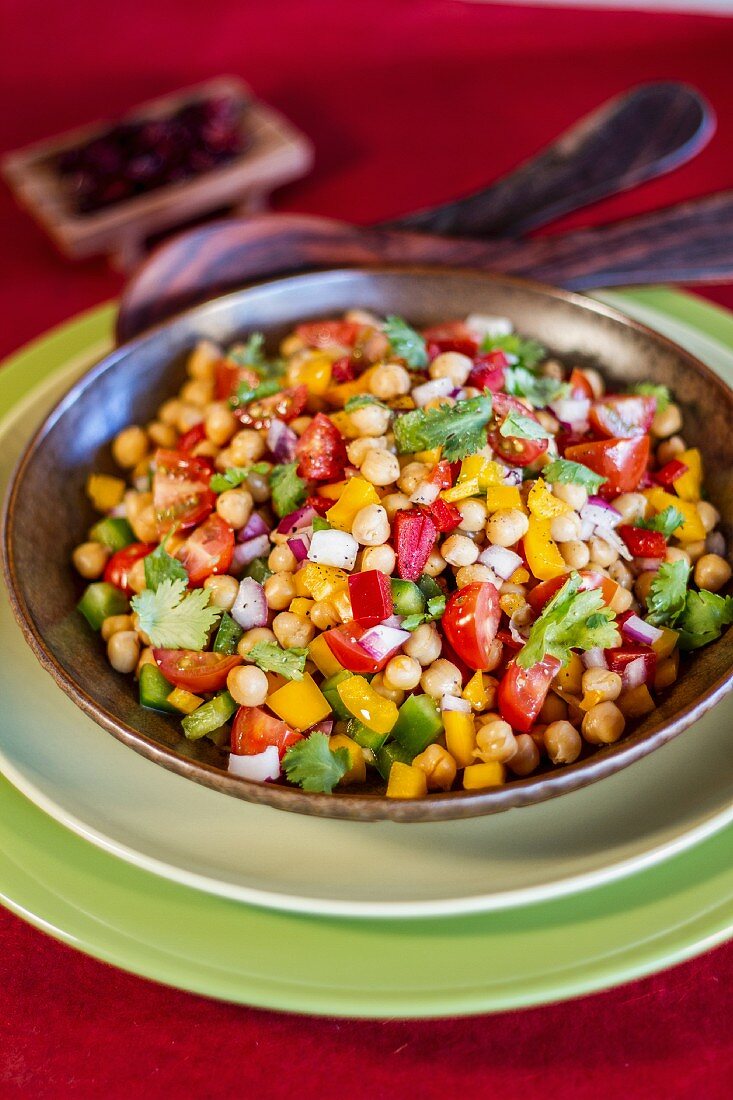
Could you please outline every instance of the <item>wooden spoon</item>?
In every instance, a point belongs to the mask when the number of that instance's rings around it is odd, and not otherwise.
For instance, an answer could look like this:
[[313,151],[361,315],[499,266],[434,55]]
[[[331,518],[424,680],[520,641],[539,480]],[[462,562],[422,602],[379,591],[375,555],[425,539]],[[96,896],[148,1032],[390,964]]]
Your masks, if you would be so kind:
[[359,228],[332,220],[298,215],[265,215],[247,219],[227,219],[186,232],[159,247],[132,278],[123,295],[117,320],[117,339],[122,342],[192,305],[252,282],[309,268],[386,264],[434,264],[516,274],[578,290],[607,286],[666,282],[718,282],[733,278],[733,191],[728,191],[601,227],[521,241],[448,238],[382,228]]

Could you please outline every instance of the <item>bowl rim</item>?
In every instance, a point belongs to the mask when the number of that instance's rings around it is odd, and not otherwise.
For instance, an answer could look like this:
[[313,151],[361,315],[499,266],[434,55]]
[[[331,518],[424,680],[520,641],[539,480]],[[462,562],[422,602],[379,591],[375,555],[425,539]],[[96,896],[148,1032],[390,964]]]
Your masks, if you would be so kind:
[[14,518],[24,472],[58,419],[83,390],[114,365],[117,360],[176,324],[183,317],[193,318],[219,304],[223,306],[251,292],[324,275],[391,275],[444,277],[459,276],[526,289],[618,323],[672,352],[733,404],[733,389],[702,361],[669,338],[604,302],[538,281],[458,266],[387,263],[383,264],[321,267],[258,281],[191,306],[111,350],[74,381],[46,415],[25,444],[8,483],[1,518],[1,550],[3,574],[13,615],[37,660],[72,701],[108,733],[149,760],[199,784],[245,800],[292,812],[344,820],[415,822],[455,820],[488,815],[549,800],[598,781],[634,763],[680,734],[733,689],[733,665],[693,700],[657,728],[642,736],[634,734],[556,771],[513,780],[506,785],[475,791],[433,792],[421,799],[391,799],[382,794],[358,793],[348,789],[330,794],[303,791],[299,788],[242,779],[212,765],[184,757],[115,716],[87,693],[49,649],[27,606],[13,551]]

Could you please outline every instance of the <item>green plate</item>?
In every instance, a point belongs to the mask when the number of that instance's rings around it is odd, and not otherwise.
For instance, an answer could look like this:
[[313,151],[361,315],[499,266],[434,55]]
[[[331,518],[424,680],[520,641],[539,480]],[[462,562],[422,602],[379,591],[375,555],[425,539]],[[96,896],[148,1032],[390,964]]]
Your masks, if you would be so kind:
[[[0,782],[0,895],[8,906],[33,923],[85,951],[133,971],[180,987],[249,1004],[327,1014],[383,1016],[456,1014],[501,1009],[568,997],[624,981],[688,957],[727,937],[733,918],[733,826],[651,869],[568,898],[497,912],[442,919],[363,921],[304,916],[253,908],[164,880],[118,860],[60,827],[4,781]],[[114,309],[107,307],[58,330],[19,356],[3,375],[2,404],[15,402],[56,365],[105,343]],[[733,321],[717,310],[667,291],[605,296],[652,323],[651,310],[681,315],[716,339],[733,344]]]

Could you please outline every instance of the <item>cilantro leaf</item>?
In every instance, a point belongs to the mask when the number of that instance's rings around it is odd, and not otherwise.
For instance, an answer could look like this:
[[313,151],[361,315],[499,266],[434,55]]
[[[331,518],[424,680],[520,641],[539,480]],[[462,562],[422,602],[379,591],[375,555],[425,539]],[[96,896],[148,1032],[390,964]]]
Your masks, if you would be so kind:
[[423,368],[427,366],[428,360],[425,340],[402,318],[392,315],[387,317],[383,327],[383,331],[390,343],[393,354],[397,357],[402,359],[410,366],[414,368]]
[[657,574],[652,582],[647,600],[647,620],[654,626],[672,626],[685,609],[687,585],[691,567],[683,560],[672,562],[666,562],[661,565]]
[[307,483],[297,475],[297,461],[272,468],[269,479],[272,495],[272,503],[275,513],[281,518],[293,511],[305,502]]
[[446,601],[445,595],[431,597],[427,602],[427,612],[415,614],[405,617],[400,624],[400,628],[412,632],[416,630],[422,623],[436,621],[440,619],[445,611]]
[[258,386],[253,387],[247,382],[242,382],[238,385],[235,397],[232,398],[230,402],[233,406],[245,405],[257,400],[274,395],[280,391],[281,387],[281,383],[279,378],[264,379]]
[[569,384],[552,378],[537,375],[526,367],[521,365],[506,367],[504,388],[507,393],[528,399],[534,407],[540,408],[544,407],[551,401],[561,396],[565,396],[569,391]]
[[207,643],[208,633],[220,614],[220,609],[208,606],[210,595],[207,589],[198,589],[186,594],[186,584],[181,578],[162,580],[155,591],[147,589],[132,598],[131,605],[139,617],[141,630],[148,634],[153,646],[176,649],[202,650]]
[[245,366],[251,366],[255,368],[261,367],[265,365],[265,356],[264,352],[265,344],[265,338],[263,332],[253,332],[244,344],[232,349],[229,354],[232,359],[239,364]]
[[722,631],[722,627],[733,623],[733,597],[717,595],[706,590],[695,591],[691,590],[687,593],[684,610],[676,625],[680,632],[679,643],[680,649],[687,651],[696,649],[717,639]]
[[529,669],[548,655],[558,658],[564,665],[568,663],[571,649],[611,648],[620,644],[620,635],[616,626],[613,611],[604,605],[602,592],[598,589],[579,591],[581,580],[578,572],[573,572],[563,586],[548,603],[542,613],[532,625],[528,639],[516,659],[521,668]]
[[374,396],[370,394],[357,394],[348,399],[344,407],[344,411],[348,413],[354,412],[363,407],[371,405],[375,405],[382,408],[387,408],[389,407],[379,400]]
[[271,466],[267,463],[257,463],[248,467],[227,467],[224,473],[218,473],[213,475],[210,481],[210,487],[214,493],[219,493],[236,488],[243,483],[250,474],[268,474]]
[[259,642],[249,651],[248,658],[264,671],[270,671],[281,675],[288,680],[301,681],[304,677],[304,670],[308,650],[303,648],[296,648],[282,649],[277,643]]
[[656,384],[649,382],[639,382],[629,387],[629,393],[655,397],[657,403],[656,408],[658,412],[663,412],[669,405],[671,401],[671,396],[669,388],[662,384]]
[[554,438],[539,423],[529,416],[523,415],[512,410],[505,418],[499,429],[499,434],[504,437],[509,437],[534,440],[549,439]]
[[188,573],[180,561],[169,554],[165,548],[169,536],[167,536],[153,552],[144,558],[144,568],[146,588],[156,591],[162,582],[166,580],[174,580],[179,579],[188,585]]
[[293,745],[283,756],[283,765],[287,778],[292,782],[299,784],[304,790],[313,792],[332,793],[334,787],[350,768],[349,754],[345,748],[330,749],[328,736],[321,732],[315,732]]
[[394,432],[398,453],[412,453],[442,446],[442,458],[451,462],[461,459],[482,449],[487,444],[486,427],[491,415],[492,407],[492,395],[488,392],[481,396],[427,410],[417,409],[398,417],[394,425]]
[[582,485],[593,495],[607,479],[580,463],[561,458],[556,458],[542,469],[543,477],[548,483],[572,483]]
[[635,526],[645,529],[660,532],[661,532],[667,540],[674,532],[679,527],[685,522],[684,516],[675,506],[669,505],[656,515],[647,520],[640,519],[635,522]]
[[540,343],[532,339],[524,339],[516,333],[496,337],[487,336],[482,343],[481,350],[484,354],[494,350],[500,350],[516,358],[521,366],[531,371],[540,362],[547,357],[547,351]]

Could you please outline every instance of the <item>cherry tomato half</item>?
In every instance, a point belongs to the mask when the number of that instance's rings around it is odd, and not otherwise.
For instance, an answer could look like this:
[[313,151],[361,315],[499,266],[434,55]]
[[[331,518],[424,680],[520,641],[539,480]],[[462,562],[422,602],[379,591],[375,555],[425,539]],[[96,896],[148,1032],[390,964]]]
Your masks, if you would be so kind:
[[334,423],[324,414],[318,412],[301,436],[296,446],[296,456],[299,462],[298,474],[307,480],[332,481],[342,477],[344,468],[348,463],[345,441],[341,433]]
[[526,733],[530,731],[538,716],[547,695],[551,683],[562,664],[556,657],[548,656],[529,669],[524,669],[514,661],[509,664],[504,675],[499,683],[497,694],[498,707],[503,718],[514,728]]
[[443,630],[450,644],[461,659],[473,670],[489,669],[491,645],[496,636],[501,614],[498,591],[492,583],[483,581],[471,583],[453,593],[448,599],[442,621]]
[[496,420],[496,427],[489,432],[489,442],[494,451],[507,463],[517,466],[527,466],[548,449],[548,439],[534,440],[500,435],[500,426],[511,411],[539,423],[535,414],[514,397],[501,393],[495,393],[493,399],[493,415]]
[[574,445],[566,448],[565,455],[568,459],[585,465],[608,480],[601,486],[600,495],[608,498],[626,492],[634,491],[638,486],[646,469],[649,457],[650,443],[647,435],[624,439],[611,439]]
[[171,528],[186,529],[199,524],[214,508],[217,496],[208,488],[213,468],[209,460],[178,451],[160,449],[155,454],[155,472],[153,478],[153,503],[160,535],[167,533]]
[[591,385],[585,374],[577,368],[573,368],[569,377],[570,396],[574,398],[583,398],[594,399],[594,393]]
[[[526,598],[529,605],[537,615],[568,580],[567,575],[561,575],[539,583],[527,593]],[[610,578],[594,571],[580,571],[581,582],[579,591],[584,591],[600,588],[606,605],[610,606],[620,586]]]
[[294,744],[302,738],[302,734],[295,731],[283,721],[276,718],[259,708],[241,706],[236,714],[231,729],[231,751],[237,755],[258,755],[271,746],[277,747],[280,758]]
[[618,527],[618,533],[631,553],[638,558],[662,558],[666,555],[667,544],[664,535],[658,531],[648,530],[630,525],[623,524]]
[[254,389],[261,383],[261,378],[254,369],[222,359],[215,366],[215,393],[217,400],[226,400],[235,394],[240,384],[245,383]]
[[162,673],[170,682],[195,694],[217,691],[225,686],[228,673],[243,660],[237,655],[229,656],[213,652],[200,652],[188,650],[153,648],[153,656]]
[[178,440],[177,448],[179,452],[190,453],[201,442],[206,438],[205,424],[202,420],[180,436]]
[[466,325],[464,321],[458,320],[430,327],[423,331],[423,336],[428,346],[430,357],[449,351],[461,353],[473,359],[478,350],[478,342]]
[[307,346],[320,348],[335,344],[347,347],[353,346],[364,327],[357,323],[339,320],[321,320],[302,324],[296,327],[296,334]]
[[653,396],[631,395],[609,395],[592,405],[589,416],[590,423],[597,433],[607,438],[628,438],[646,433],[650,428],[656,409],[656,400]]
[[143,543],[132,543],[112,555],[108,561],[104,573],[104,580],[125,592],[128,596],[133,594],[128,581],[130,571],[135,563],[148,555],[154,550],[155,546]]
[[234,532],[217,513],[209,517],[202,526],[198,527],[181,546],[177,552],[177,556],[187,571],[190,585],[194,587],[201,585],[206,578],[213,574],[226,573],[231,563],[234,549]]
[[273,419],[277,418],[287,423],[301,415],[307,405],[308,397],[308,390],[306,385],[299,385],[250,403],[234,410],[234,414],[243,425],[258,430],[269,427]]

